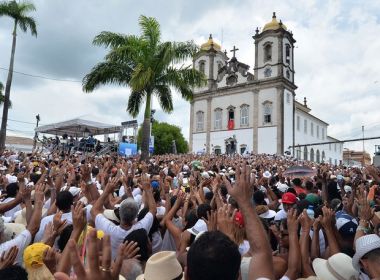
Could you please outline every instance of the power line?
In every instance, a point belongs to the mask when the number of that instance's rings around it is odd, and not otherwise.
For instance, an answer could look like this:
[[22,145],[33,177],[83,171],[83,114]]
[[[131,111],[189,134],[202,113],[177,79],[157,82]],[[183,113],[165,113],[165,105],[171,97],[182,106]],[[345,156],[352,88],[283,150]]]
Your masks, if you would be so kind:
[[[38,75],[30,74],[22,72],[20,72],[13,70],[13,74],[14,73],[30,77],[43,79],[56,81],[65,82],[82,83],[82,81],[75,80],[63,79],[54,78]],[[1,67],[0,66],[0,70],[9,71],[9,69]]]
[[[36,123],[24,121],[12,119],[7,118],[9,119],[6,120],[14,122],[27,124],[36,125]],[[1,121],[3,119],[1,118],[0,118]],[[42,124],[41,122],[40,124]]]

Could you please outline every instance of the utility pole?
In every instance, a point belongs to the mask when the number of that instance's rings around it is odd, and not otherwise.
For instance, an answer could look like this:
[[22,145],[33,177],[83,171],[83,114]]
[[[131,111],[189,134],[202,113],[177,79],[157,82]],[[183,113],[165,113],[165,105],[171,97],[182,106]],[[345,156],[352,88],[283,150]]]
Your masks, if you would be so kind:
[[[35,134],[33,144],[33,151],[35,150],[36,146],[37,139],[38,135],[36,130],[35,132]],[[38,128],[39,123],[40,119],[40,115],[38,114],[35,116],[36,120],[36,129]]]
[[363,137],[362,144],[362,167],[364,167],[365,161],[364,152],[365,154],[364,141],[364,124],[362,127],[362,139]]

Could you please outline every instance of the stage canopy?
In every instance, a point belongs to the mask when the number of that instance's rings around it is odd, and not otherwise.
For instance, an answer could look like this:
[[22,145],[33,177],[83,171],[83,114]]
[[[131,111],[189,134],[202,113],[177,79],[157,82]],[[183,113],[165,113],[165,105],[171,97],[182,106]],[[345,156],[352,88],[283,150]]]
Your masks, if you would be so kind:
[[41,126],[35,129],[36,132],[41,133],[51,134],[61,136],[65,134],[69,136],[78,137],[82,137],[90,135],[101,135],[108,134],[119,133],[121,129],[121,126],[116,126],[78,118],[76,119],[70,120],[62,122]]

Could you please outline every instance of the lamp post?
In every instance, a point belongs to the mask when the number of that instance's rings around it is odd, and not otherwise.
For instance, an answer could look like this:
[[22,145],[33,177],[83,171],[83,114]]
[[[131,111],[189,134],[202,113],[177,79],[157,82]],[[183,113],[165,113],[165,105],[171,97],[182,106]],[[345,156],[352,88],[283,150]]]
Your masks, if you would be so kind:
[[36,126],[34,138],[33,145],[33,149],[34,151],[36,147],[37,137],[38,139],[38,134],[36,130],[38,127],[40,119],[40,115],[38,114],[35,116],[36,120]]

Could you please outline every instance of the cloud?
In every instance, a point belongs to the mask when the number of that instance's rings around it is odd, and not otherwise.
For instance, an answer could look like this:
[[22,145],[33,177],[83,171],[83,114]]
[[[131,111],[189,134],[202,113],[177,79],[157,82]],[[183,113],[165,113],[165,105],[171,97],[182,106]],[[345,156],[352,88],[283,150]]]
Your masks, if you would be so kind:
[[[295,81],[298,87],[296,92],[298,101],[306,96],[313,113],[330,124],[328,134],[343,139],[360,136],[362,124],[367,128],[365,135],[380,135],[380,112],[377,107],[380,84],[380,65],[378,57],[380,42],[377,35],[380,31],[380,1],[371,1],[364,5],[356,1],[268,1],[264,0],[246,1],[154,1],[142,0],[136,5],[135,1],[109,0],[46,1],[35,0],[37,10],[35,17],[38,22],[38,38],[19,32],[16,54],[15,69],[23,72],[57,78],[81,81],[83,77],[95,64],[103,59],[106,49],[92,46],[92,38],[103,30],[138,34],[138,16],[142,14],[156,17],[161,25],[163,39],[181,41],[192,39],[200,44],[207,40],[209,32],[228,51],[235,45],[240,49],[237,55],[239,60],[253,67],[254,63],[254,44],[252,36],[256,27],[261,27],[270,20],[273,10],[293,33],[296,40],[295,59]],[[132,118],[125,112],[129,89],[105,85],[91,94],[83,94],[80,83],[59,82],[28,77],[15,74],[11,98],[14,105],[10,113],[10,118],[34,122],[34,115],[39,112],[44,123],[59,121],[85,115],[116,124]],[[189,134],[189,104],[174,94],[174,112],[168,115],[159,110],[158,102],[154,101],[154,108],[158,109],[156,119],[181,126],[186,139]],[[11,32],[12,24],[8,18],[0,18],[0,67],[8,68],[11,43]],[[26,131],[32,130],[33,125],[11,123],[8,125]],[[0,81],[5,82],[7,72],[0,70]],[[344,146],[361,149],[361,143],[352,143]],[[372,152],[374,141],[366,143],[366,149]],[[142,123],[142,112],[137,119]]]

